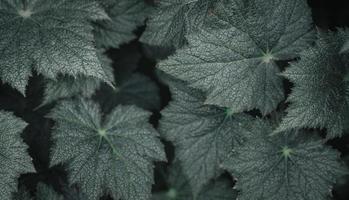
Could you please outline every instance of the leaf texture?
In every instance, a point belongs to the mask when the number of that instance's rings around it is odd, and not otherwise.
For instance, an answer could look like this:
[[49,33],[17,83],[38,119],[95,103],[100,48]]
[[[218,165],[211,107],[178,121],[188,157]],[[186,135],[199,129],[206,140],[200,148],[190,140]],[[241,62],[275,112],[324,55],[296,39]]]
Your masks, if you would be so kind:
[[1,61],[0,68],[0,75],[1,79],[24,94],[26,86],[33,69],[48,78],[54,79],[59,74],[67,74],[73,76],[81,75],[90,76],[106,81],[108,81],[96,54],[95,46],[92,31],[92,26],[88,20],[104,19],[108,17],[105,13],[94,0],[79,1],[73,0],[23,0],[25,1],[0,0],[0,57]]
[[[101,80],[91,77],[82,76],[80,75],[76,77],[71,76],[67,75],[61,75],[56,80],[48,79],[45,88],[44,93],[44,97],[43,101],[41,105],[46,105],[53,102],[57,100],[71,98],[75,96],[80,95],[84,97],[90,97],[94,94],[96,90],[100,88]],[[108,77],[109,82],[112,83],[114,82],[113,71],[111,64],[112,61],[105,55],[101,52],[99,52],[98,55],[101,61],[103,70]]]
[[[207,95],[206,103],[231,108],[234,113],[255,109],[258,109],[265,115],[273,111],[284,98],[282,79],[278,74],[280,70],[275,61],[295,59],[301,50],[309,46],[313,38],[310,10],[303,0],[292,1],[282,0],[256,1],[250,0],[245,6],[238,9],[244,15],[240,17],[225,18],[219,17],[219,12],[232,13],[237,6],[229,6],[229,2],[217,7],[213,14],[212,18],[218,18],[218,20],[213,20],[199,32],[188,36],[188,46],[179,50],[175,54],[159,64],[159,68],[170,75],[188,82],[191,86],[203,90]],[[269,6],[266,10],[260,8],[262,2]],[[223,28],[218,28],[216,23],[223,24]]]
[[104,0],[100,0],[103,6],[111,19],[99,20],[94,25],[94,33],[97,45],[97,46],[109,48],[109,47],[118,48],[121,44],[126,43],[136,38],[136,36],[133,32],[140,26],[143,24],[150,11],[150,7],[146,4],[144,0],[110,0],[106,2]]
[[235,188],[240,191],[238,199],[245,200],[278,200],[282,199],[289,200],[328,200],[333,186],[337,178],[348,173],[348,170],[340,160],[339,152],[324,145],[323,141],[317,137],[308,135],[302,132],[298,134],[292,133],[287,133],[270,136],[272,129],[271,125],[261,120],[257,120],[253,129],[254,137],[243,146],[236,148],[231,155],[223,165],[236,178],[237,182]]
[[328,133],[327,137],[332,138],[337,137],[342,135],[343,130],[349,109],[348,92],[348,83],[345,79],[345,74],[347,74],[349,69],[348,60],[348,54],[339,54],[345,37],[349,32],[339,31],[337,34],[333,33],[319,33],[317,42],[315,46],[303,52],[299,62],[295,62],[282,74],[295,84],[292,92],[288,99],[291,104],[287,110],[287,114],[283,119],[278,131],[283,131],[292,129],[307,128],[326,128]]
[[159,0],[156,8],[147,23],[147,27],[144,33],[141,38],[141,41],[148,44],[156,46],[174,47],[178,48],[186,44],[186,40],[185,36],[196,31],[202,27],[209,12],[212,8],[216,0],[210,0],[212,1],[204,0]]
[[150,198],[151,194],[151,186],[153,183],[153,161],[165,161],[166,157],[161,143],[155,130],[148,122],[150,115],[151,114],[134,106],[118,106],[107,116],[103,118],[98,106],[94,102],[83,100],[77,101],[67,101],[63,102],[54,109],[50,116],[57,122],[53,132],[53,137],[54,145],[51,156],[51,165],[66,163],[69,174],[69,180],[71,184],[77,183],[81,188],[81,192],[86,194],[88,200],[96,200],[104,194],[110,194],[114,199],[135,200],[145,200]]
[[156,83],[146,76],[139,73],[135,73],[128,78],[124,80],[116,90],[111,89],[110,87],[102,89],[101,92],[96,95],[101,100],[102,104],[102,109],[104,112],[108,112],[118,105],[135,105],[146,110],[153,111],[160,110],[161,105],[160,92],[159,88]]
[[224,178],[220,178],[216,180],[212,181],[203,188],[197,196],[198,197],[194,198],[188,180],[183,171],[178,161],[175,161],[171,166],[169,170],[169,175],[167,179],[167,183],[169,187],[168,191],[164,192],[157,193],[153,195],[152,200],[212,200],[236,200],[236,191],[232,190],[231,184],[228,180]]
[[9,200],[17,189],[17,180],[21,174],[30,173],[34,173],[35,171],[32,161],[31,157],[27,154],[27,145],[23,141],[21,137],[21,133],[27,125],[24,121],[16,117],[12,113],[0,111],[0,181],[0,199]]
[[175,147],[175,157],[180,160],[185,174],[186,175],[195,195],[199,193],[202,189],[211,179],[215,179],[223,173],[220,166],[233,147],[241,145],[249,135],[248,127],[252,117],[242,114],[231,115],[230,111],[214,106],[204,105],[204,101],[205,97],[203,93],[197,90],[186,87],[181,81],[173,81],[170,85],[173,101],[161,112],[162,116],[159,127],[160,132],[165,139],[172,142]]

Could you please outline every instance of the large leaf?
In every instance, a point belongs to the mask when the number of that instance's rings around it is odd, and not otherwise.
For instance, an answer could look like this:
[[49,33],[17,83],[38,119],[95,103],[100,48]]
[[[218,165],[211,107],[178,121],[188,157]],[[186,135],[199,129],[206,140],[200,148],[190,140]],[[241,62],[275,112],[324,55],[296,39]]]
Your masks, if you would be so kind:
[[[187,82],[193,87],[204,90],[207,94],[206,104],[212,104],[231,108],[234,113],[258,108],[264,115],[269,113],[277,107],[278,103],[284,99],[282,79],[278,74],[280,71],[275,61],[292,59],[296,58],[301,50],[307,47],[312,40],[313,36],[310,11],[304,0],[296,0],[292,1],[284,0],[251,1],[241,9],[246,14],[242,17],[236,17],[225,19],[218,18],[224,28],[219,28],[211,21],[212,27],[208,27],[195,34],[188,36],[189,45],[185,48],[178,50],[176,54],[159,64],[159,68],[167,73]],[[221,5],[216,12],[234,12],[235,6]],[[261,3],[269,6],[265,11],[260,8]]]
[[271,125],[261,120],[257,120],[253,129],[254,137],[244,145],[235,149],[228,160],[223,164],[224,168],[228,169],[237,180],[236,189],[241,191],[237,199],[246,200],[278,200],[282,199],[289,200],[328,200],[333,186],[337,179],[349,171],[340,160],[339,152],[324,145],[322,140],[302,132],[298,134],[292,133],[286,133],[270,136],[272,129]]
[[348,94],[347,88],[349,85],[345,79],[345,75],[349,69],[348,60],[348,55],[339,53],[348,32],[339,31],[337,34],[333,33],[319,33],[319,38],[315,46],[303,52],[299,62],[295,62],[282,74],[295,84],[292,92],[288,99],[291,104],[287,110],[288,114],[284,118],[278,130],[283,131],[292,129],[307,128],[327,128],[328,133],[327,137],[330,138],[341,136],[344,128],[348,122],[349,103],[347,98]]
[[135,200],[144,200],[149,199],[153,182],[153,162],[166,160],[164,150],[155,130],[148,122],[150,115],[151,114],[134,106],[118,106],[107,116],[103,118],[98,106],[90,101],[81,100],[77,101],[67,101],[63,102],[55,108],[50,116],[56,121],[56,125],[52,134],[54,145],[51,156],[51,165],[66,163],[69,174],[69,180],[71,184],[76,183],[81,187],[81,192],[86,194],[88,200],[96,200],[104,194],[110,194],[114,199]]
[[175,155],[181,162],[185,174],[193,190],[194,194],[198,194],[202,189],[204,185],[208,184],[210,180],[215,178],[222,174],[220,166],[233,147],[241,145],[249,135],[248,124],[253,118],[243,114],[232,115],[229,110],[214,106],[204,105],[205,95],[197,90],[185,86],[182,82],[177,81],[173,81],[170,84],[173,100],[162,112],[162,118],[160,122],[160,132],[165,138],[173,143],[175,147]]
[[74,0],[26,0],[20,1],[4,0],[0,0],[0,57],[1,61],[0,68],[0,76],[2,81],[6,82],[24,94],[27,83],[33,69],[46,77],[54,79],[59,74],[68,74],[72,76],[82,75],[89,76],[108,81],[99,61],[96,53],[92,31],[92,26],[88,20],[106,19],[107,15],[98,5],[98,3],[93,0],[78,1]]

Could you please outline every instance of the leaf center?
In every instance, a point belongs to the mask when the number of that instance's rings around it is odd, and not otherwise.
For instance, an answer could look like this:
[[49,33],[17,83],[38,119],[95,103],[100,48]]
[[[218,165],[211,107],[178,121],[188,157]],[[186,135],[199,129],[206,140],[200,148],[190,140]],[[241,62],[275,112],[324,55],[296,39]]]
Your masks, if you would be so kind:
[[267,64],[271,62],[274,58],[274,57],[271,52],[267,51],[267,52],[263,54],[262,59],[263,63],[267,63]]
[[226,111],[225,111],[227,116],[230,117],[235,114],[234,113],[234,112],[232,108],[227,108]]
[[170,199],[176,199],[177,197],[177,193],[176,189],[172,188],[171,189],[170,188],[166,194],[166,196]]
[[24,19],[31,17],[31,16],[33,13],[31,10],[27,9],[25,10],[19,10],[18,13],[21,17],[26,18]]
[[99,130],[98,129],[98,134],[103,137],[105,137],[107,135],[107,131],[103,129]]
[[284,147],[283,147],[282,151],[282,155],[287,158],[290,157],[293,152],[294,151],[290,148],[286,146]]

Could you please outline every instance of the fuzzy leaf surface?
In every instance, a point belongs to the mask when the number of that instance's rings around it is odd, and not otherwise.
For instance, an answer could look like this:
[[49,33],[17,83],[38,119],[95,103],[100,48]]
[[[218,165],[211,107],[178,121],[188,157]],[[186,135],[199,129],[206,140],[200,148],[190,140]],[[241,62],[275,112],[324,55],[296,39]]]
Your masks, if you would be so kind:
[[[178,161],[175,161],[169,169],[169,174],[167,178],[167,183],[169,186],[169,190],[165,192],[157,193],[153,195],[152,200],[194,200],[193,194],[187,178],[183,172]],[[223,178],[219,178],[216,180],[212,181],[203,188],[200,192],[195,199],[198,200],[236,200],[236,191],[232,190],[231,184],[228,179]]]
[[34,70],[48,78],[56,78],[58,74],[68,74],[72,76],[82,75],[94,77],[103,80],[107,82],[106,76],[97,57],[95,47],[92,31],[92,26],[88,20],[106,19],[108,15],[100,8],[98,3],[93,0],[78,1],[74,0],[26,0],[22,1],[0,0],[0,57],[1,61],[0,68],[0,75],[1,79],[24,94],[28,80]]
[[283,131],[292,129],[307,128],[326,128],[328,133],[326,137],[331,138],[341,136],[346,122],[349,109],[348,92],[349,83],[345,78],[349,68],[348,61],[348,55],[339,53],[348,32],[339,31],[337,34],[333,33],[319,33],[316,46],[310,48],[302,53],[300,62],[295,62],[282,74],[288,79],[295,84],[292,92],[288,99],[291,104],[287,110],[287,114],[283,119],[278,131]]
[[165,161],[166,157],[161,143],[155,130],[148,122],[150,113],[138,108],[134,106],[117,106],[109,115],[102,119],[102,114],[98,106],[94,102],[83,100],[78,101],[67,101],[63,102],[53,110],[50,116],[57,122],[53,132],[53,136],[54,146],[52,150],[51,161],[51,165],[66,163],[69,174],[69,180],[71,184],[77,183],[80,187],[82,192],[86,194],[88,200],[96,200],[104,194],[110,194],[114,199],[135,200],[145,200],[150,198],[151,194],[151,186],[154,182],[153,177],[153,161]]
[[[242,23],[240,18],[236,17],[225,19],[218,18],[218,22],[224,27],[219,29],[214,22],[199,32],[188,36],[188,46],[179,50],[175,54],[159,64],[159,68],[170,75],[188,82],[192,87],[200,89],[207,93],[206,103],[231,108],[234,113],[255,109],[259,109],[264,115],[269,113],[277,107],[278,103],[284,99],[282,79],[278,74],[280,70],[275,61],[293,59],[298,56],[299,52],[308,46],[313,37],[310,9],[303,0],[290,1],[286,0],[269,0],[262,3],[268,5],[268,9],[261,11],[261,1],[250,1],[245,7],[239,8],[244,15]],[[218,12],[234,12],[233,7],[223,4]]]
[[348,170],[340,159],[339,152],[325,145],[323,141],[319,138],[308,135],[302,132],[298,134],[292,133],[286,133],[269,136],[272,132],[271,125],[261,120],[257,120],[253,129],[254,137],[243,146],[236,148],[232,153],[230,157],[223,165],[237,180],[236,189],[240,191],[238,199],[245,200],[278,200],[282,199],[289,200],[328,200],[331,194],[331,190],[337,179],[343,175],[348,173]]
[[189,34],[194,32],[202,27],[209,12],[213,5],[216,0],[210,0],[212,1],[204,0],[161,0],[157,2],[157,6],[147,23],[147,27],[144,33],[141,38],[141,41],[148,44],[156,46],[175,47],[177,48],[182,46],[187,42],[185,37]]
[[195,89],[189,88],[179,81],[171,81],[170,86],[173,100],[168,107],[163,110],[159,130],[166,140],[171,141],[175,147],[175,157],[180,160],[185,174],[186,175],[195,195],[199,193],[204,186],[212,179],[216,178],[224,172],[220,168],[221,164],[233,147],[237,146],[243,143],[245,139],[249,136],[248,125],[251,118],[244,114],[230,115],[226,109],[208,105],[204,105],[204,101],[205,97],[203,93]]
[[[62,75],[64,76],[59,76],[56,80],[48,79],[45,88],[44,93],[44,97],[42,105],[45,105],[53,102],[57,100],[70,98],[75,96],[80,95],[84,97],[91,97],[100,86],[102,81],[93,77],[79,76],[75,77],[67,75]],[[103,70],[108,77],[109,82],[112,83],[114,82],[113,71],[111,64],[112,61],[105,55],[99,52],[98,55],[101,61]]]
[[31,157],[27,154],[27,145],[23,141],[21,137],[21,133],[27,125],[24,121],[16,117],[12,113],[0,111],[0,181],[0,199],[5,199],[3,200],[11,199],[12,193],[16,192],[17,186],[17,180],[21,174],[30,173],[34,173],[35,171],[32,161]]

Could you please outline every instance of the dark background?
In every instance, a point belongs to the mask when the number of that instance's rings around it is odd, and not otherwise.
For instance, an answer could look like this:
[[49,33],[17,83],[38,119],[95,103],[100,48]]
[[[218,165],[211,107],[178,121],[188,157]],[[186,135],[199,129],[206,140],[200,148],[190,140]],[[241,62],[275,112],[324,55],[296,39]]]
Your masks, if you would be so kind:
[[[49,149],[51,144],[50,139],[50,131],[54,122],[43,117],[49,112],[53,105],[44,107],[37,110],[35,109],[42,101],[44,82],[42,77],[35,75],[30,81],[29,87],[27,89],[27,97],[25,98],[20,94],[5,84],[0,84],[0,110],[4,110],[11,111],[29,123],[23,134],[23,138],[29,146],[29,151],[34,163],[37,173],[22,175],[20,179],[20,185],[25,185],[30,191],[34,192],[38,182],[44,182],[51,185],[58,191],[63,192],[66,182],[66,174],[61,166],[50,168],[48,166]],[[324,29],[336,30],[336,27],[349,27],[349,0],[308,0],[313,12],[313,18],[317,27]],[[121,59],[127,57],[130,61],[140,57],[137,71],[147,75],[159,85],[162,99],[162,107],[166,106],[171,97],[167,87],[161,84],[156,77],[154,71],[155,61],[145,54],[144,49],[140,43],[136,41],[132,41],[131,43],[124,45],[119,49],[109,49],[108,54],[113,60],[113,66],[116,67],[120,63],[126,61]],[[343,159],[349,164],[349,133],[347,136],[329,141],[328,144],[339,150],[342,154]],[[349,178],[347,177],[339,181],[334,192],[334,200],[349,200]],[[162,163],[157,163],[156,182],[153,189],[157,191],[167,187],[163,177],[158,173],[167,165]],[[151,121],[156,127],[160,115],[158,111],[154,111],[154,115]],[[170,158],[173,156],[173,149],[170,144],[166,143],[167,151]],[[137,33],[140,35],[145,27],[138,29]],[[292,87],[292,85],[287,86]]]

